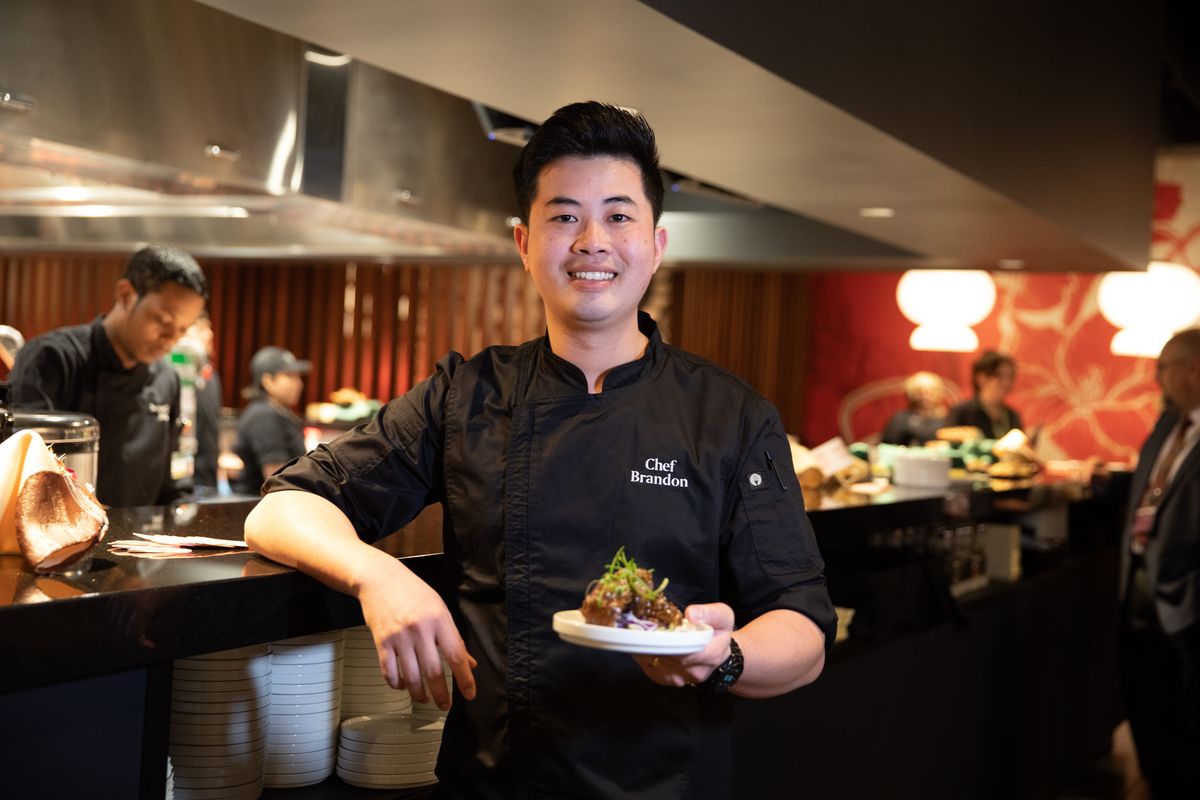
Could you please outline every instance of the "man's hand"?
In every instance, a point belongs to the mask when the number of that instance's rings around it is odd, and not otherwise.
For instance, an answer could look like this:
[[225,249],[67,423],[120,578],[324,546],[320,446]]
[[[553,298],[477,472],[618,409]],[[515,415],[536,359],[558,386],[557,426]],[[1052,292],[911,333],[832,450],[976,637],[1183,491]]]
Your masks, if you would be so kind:
[[633,657],[649,678],[662,685],[677,687],[700,684],[729,657],[731,651],[729,642],[734,625],[734,613],[731,607],[723,603],[689,605],[685,610],[685,618],[692,623],[705,623],[714,628],[714,636],[702,651],[680,656],[655,656],[639,655]]
[[445,712],[452,703],[443,672],[442,659],[446,659],[462,695],[469,700],[475,697],[476,689],[472,670],[478,663],[468,653],[448,609],[437,592],[397,561],[392,561],[396,569],[376,569],[360,585],[356,593],[362,607],[365,620],[374,638],[382,674],[392,688],[407,688],[416,702],[434,702]]

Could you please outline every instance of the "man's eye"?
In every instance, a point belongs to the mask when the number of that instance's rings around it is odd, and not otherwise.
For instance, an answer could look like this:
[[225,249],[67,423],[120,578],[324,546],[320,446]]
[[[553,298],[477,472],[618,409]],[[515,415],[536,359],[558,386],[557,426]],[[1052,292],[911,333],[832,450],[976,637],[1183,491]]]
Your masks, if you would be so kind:
[[572,215],[566,214],[562,214],[554,217],[551,220],[555,222],[566,223],[576,222],[576,218]]
[[620,213],[611,215],[610,219],[615,222],[624,222],[629,221],[632,219],[627,215]]

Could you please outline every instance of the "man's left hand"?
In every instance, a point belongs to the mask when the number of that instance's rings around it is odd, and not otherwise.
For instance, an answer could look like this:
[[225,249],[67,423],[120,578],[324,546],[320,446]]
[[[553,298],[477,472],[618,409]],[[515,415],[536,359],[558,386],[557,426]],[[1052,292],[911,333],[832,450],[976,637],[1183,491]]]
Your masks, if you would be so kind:
[[692,623],[706,623],[714,629],[714,636],[702,651],[680,656],[660,656],[638,655],[633,658],[650,679],[662,685],[677,687],[700,684],[729,657],[731,651],[729,643],[735,620],[732,608],[723,603],[689,605],[685,610],[685,618]]

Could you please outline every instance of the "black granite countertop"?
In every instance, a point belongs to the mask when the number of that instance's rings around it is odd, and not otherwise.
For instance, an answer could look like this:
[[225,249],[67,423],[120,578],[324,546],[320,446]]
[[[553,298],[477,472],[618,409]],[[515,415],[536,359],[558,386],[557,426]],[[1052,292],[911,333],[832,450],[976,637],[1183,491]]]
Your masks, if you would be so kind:
[[[243,501],[110,510],[110,528],[86,561],[62,574],[35,576],[19,556],[0,556],[0,688],[3,692],[149,665],[191,655],[362,624],[358,603],[300,573],[250,553],[145,558],[113,553],[107,543],[143,532],[241,539],[244,520],[255,501]],[[810,513],[818,538],[851,536],[881,524],[894,526],[920,523],[947,512],[947,504],[990,502],[992,493],[966,490],[965,494],[931,489],[893,489],[871,496],[842,495]],[[401,559],[420,576],[435,586],[441,584],[441,506],[433,506],[405,528],[377,545]],[[974,507],[957,509],[959,513],[973,513]]]
[[[108,531],[86,559],[63,574],[35,575],[19,556],[0,556],[0,681],[0,691],[8,691],[137,667],[207,652],[362,624],[358,603],[297,572],[250,553],[149,558],[117,554],[107,544],[139,532],[241,539],[244,521],[255,502],[189,503],[166,507],[110,509]],[[425,579],[436,584],[440,574],[440,506],[435,514],[423,515],[408,528],[380,543]]]

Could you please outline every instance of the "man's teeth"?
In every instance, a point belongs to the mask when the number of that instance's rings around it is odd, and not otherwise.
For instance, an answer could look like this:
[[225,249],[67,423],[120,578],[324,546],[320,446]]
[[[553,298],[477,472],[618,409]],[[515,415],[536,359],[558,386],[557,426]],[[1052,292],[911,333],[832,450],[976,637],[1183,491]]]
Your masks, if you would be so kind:
[[615,278],[617,274],[610,272],[599,272],[590,271],[586,272],[574,272],[570,273],[571,277],[577,279],[598,281],[605,280],[611,280]]

